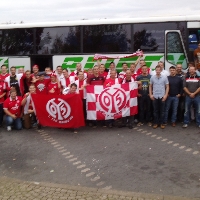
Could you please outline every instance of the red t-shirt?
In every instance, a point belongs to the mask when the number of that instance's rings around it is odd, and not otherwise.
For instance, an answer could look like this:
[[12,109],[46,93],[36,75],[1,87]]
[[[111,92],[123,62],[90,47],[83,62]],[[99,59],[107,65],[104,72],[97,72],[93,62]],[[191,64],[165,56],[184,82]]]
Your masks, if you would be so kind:
[[[6,92],[6,85],[4,81],[0,81],[0,95],[1,95]],[[2,104],[4,102],[5,98],[5,96],[4,96],[0,98],[0,104]]]
[[104,79],[106,79],[108,74],[108,72],[104,71],[105,72],[98,74],[104,77]]
[[49,92],[47,90],[49,82],[50,82],[50,79],[45,79],[42,81],[38,80],[35,84],[36,90],[36,94],[46,94]]
[[106,87],[109,87],[116,84],[120,84],[122,82],[117,78],[118,79],[118,83],[115,82],[117,82],[116,79],[108,78],[110,79],[106,79],[104,83],[105,88]]
[[7,77],[11,74],[7,73],[6,74],[2,75],[4,74],[0,74],[0,79],[4,81],[6,77]]
[[104,84],[104,80],[105,80],[103,76],[100,75],[96,77],[97,76],[91,75],[92,76],[88,77],[87,83],[91,85],[103,85]]
[[17,96],[15,100],[12,100],[11,97],[8,98],[4,101],[3,108],[6,109],[11,113],[17,116],[18,117],[22,116],[21,115],[21,109],[22,111],[21,107],[22,108],[21,104],[22,100],[22,97],[18,96]]
[[[137,71],[137,76],[141,75],[142,73],[142,68],[139,68]],[[151,71],[150,70],[152,69],[148,68],[148,73],[149,75]]]
[[[48,85],[47,90],[49,95],[50,94],[60,94],[60,88],[58,87],[58,83],[57,82],[53,83],[51,81]],[[53,89],[55,91],[52,93],[48,92],[51,90]]]

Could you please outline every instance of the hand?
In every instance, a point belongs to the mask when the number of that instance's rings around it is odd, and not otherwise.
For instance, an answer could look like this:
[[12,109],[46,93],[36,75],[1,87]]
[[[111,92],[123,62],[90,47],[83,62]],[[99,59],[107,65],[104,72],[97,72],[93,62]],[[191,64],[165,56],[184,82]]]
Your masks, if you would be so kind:
[[179,98],[181,95],[179,94],[175,96]]
[[142,95],[138,93],[138,95],[136,96],[141,97]]
[[11,117],[14,119],[18,118],[15,116],[17,115],[12,114]]
[[55,91],[53,87],[49,92],[51,93],[55,93]]
[[34,113],[34,111],[29,109],[28,112],[28,114]]
[[28,97],[29,95],[29,93],[27,93],[26,92],[25,97]]
[[153,95],[150,95],[150,99],[152,100],[156,100],[155,99]]
[[194,93],[190,93],[189,97],[190,96],[192,98],[196,97],[195,96],[195,94]]
[[162,99],[162,101],[165,101],[167,99],[167,95],[164,95]]

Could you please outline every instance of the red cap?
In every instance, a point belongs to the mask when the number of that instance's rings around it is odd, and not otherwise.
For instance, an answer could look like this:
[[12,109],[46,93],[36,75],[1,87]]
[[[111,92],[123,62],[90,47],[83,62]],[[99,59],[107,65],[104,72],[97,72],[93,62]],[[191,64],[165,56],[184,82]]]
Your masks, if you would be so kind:
[[39,69],[39,66],[37,65],[33,65],[32,68],[37,67],[35,68]]

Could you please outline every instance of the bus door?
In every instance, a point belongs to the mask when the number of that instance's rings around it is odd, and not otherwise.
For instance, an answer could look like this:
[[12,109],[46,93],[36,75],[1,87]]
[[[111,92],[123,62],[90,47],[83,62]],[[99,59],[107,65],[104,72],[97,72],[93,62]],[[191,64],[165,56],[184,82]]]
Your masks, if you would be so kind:
[[187,70],[188,66],[188,59],[183,41],[181,34],[182,33],[178,30],[168,30],[166,31],[165,32],[165,69],[168,70],[171,66],[175,66],[178,64],[182,64],[182,68],[185,72]]

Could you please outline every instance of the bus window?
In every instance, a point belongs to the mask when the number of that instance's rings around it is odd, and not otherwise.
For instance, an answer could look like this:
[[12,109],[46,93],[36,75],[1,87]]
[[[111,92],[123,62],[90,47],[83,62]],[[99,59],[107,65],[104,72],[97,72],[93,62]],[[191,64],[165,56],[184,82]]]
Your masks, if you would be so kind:
[[172,65],[182,64],[182,67],[184,70],[187,69],[187,65],[188,61],[185,49],[183,45],[183,42],[180,33],[180,31],[166,31],[165,34],[166,35],[165,42],[166,42],[165,49],[165,63],[166,63],[165,67],[169,68]]

